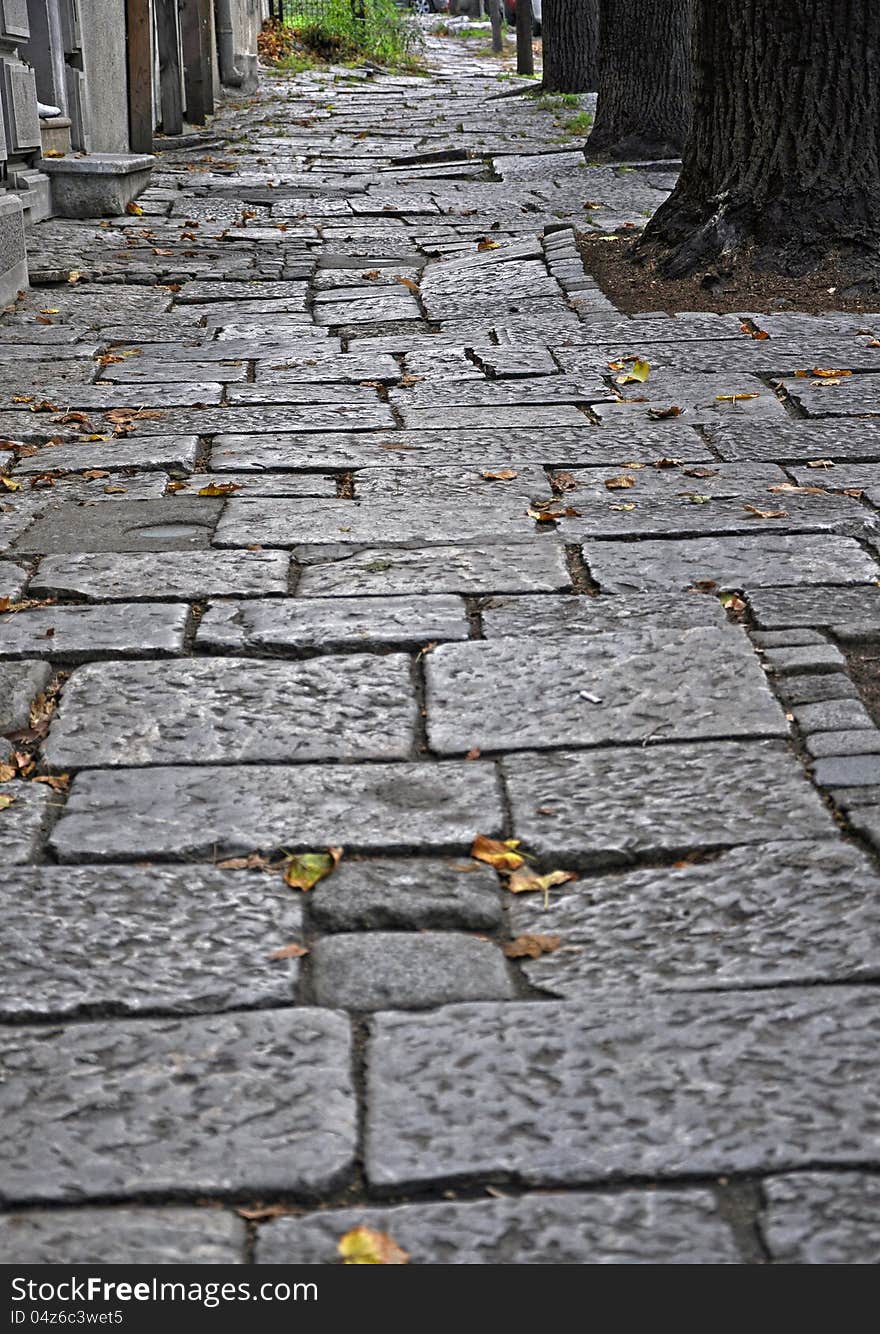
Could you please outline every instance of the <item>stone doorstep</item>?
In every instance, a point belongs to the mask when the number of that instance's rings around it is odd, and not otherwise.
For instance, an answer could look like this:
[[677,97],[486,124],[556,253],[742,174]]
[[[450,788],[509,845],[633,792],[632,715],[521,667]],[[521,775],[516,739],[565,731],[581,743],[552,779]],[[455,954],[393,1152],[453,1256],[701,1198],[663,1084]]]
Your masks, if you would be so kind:
[[43,159],[40,168],[50,177],[53,209],[56,217],[87,218],[124,215],[127,206],[146,188],[156,159],[150,155],[94,153],[85,155]]

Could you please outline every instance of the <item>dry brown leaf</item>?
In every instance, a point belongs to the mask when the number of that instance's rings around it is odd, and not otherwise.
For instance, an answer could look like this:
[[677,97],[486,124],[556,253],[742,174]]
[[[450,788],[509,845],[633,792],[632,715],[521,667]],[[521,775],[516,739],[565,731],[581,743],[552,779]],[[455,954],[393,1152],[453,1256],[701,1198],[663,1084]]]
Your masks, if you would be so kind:
[[269,958],[273,961],[279,961],[292,958],[299,958],[308,955],[309,950],[301,945],[296,943],[291,943],[270,953]]
[[241,484],[229,482],[227,483],[213,483],[199,489],[197,495],[203,497],[219,497],[229,495],[241,488]]
[[764,519],[777,519],[789,517],[787,511],[781,510],[763,510],[754,506],[746,503],[742,508],[747,512],[754,516]]
[[512,469],[504,469],[497,471],[485,471],[481,473],[481,477],[486,480],[493,481],[508,481],[514,479],[519,475],[517,471]]
[[419,294],[419,287],[417,283],[410,278],[397,275],[394,275],[394,281],[404,286],[411,292],[415,294]]
[[558,869],[547,874],[542,875],[526,866],[510,875],[506,887],[514,894],[530,892],[541,892],[544,896],[544,905],[546,909],[549,905],[549,892],[552,887],[578,879],[574,872]]
[[853,372],[847,369],[834,369],[815,367],[808,373],[814,377],[824,379],[829,379],[833,378],[838,379],[852,376]]
[[806,462],[806,467],[813,469],[830,469],[835,467],[834,461],[830,459],[814,459]]
[[477,243],[477,250],[480,252],[492,250],[500,248],[499,243],[487,237],[485,237]]
[[322,879],[330,875],[336,868],[343,855],[343,849],[339,847],[329,847],[325,853],[303,853],[290,856],[285,866],[283,880],[288,886],[306,892],[310,890]]
[[525,865],[525,856],[516,850],[520,847],[520,840],[514,839],[501,841],[479,834],[475,838],[469,854],[474,859],[487,863],[506,875]]
[[741,401],[756,399],[760,397],[760,393],[755,392],[751,393],[740,393],[728,395],[716,395],[716,401],[721,402],[728,402],[735,403]]
[[635,486],[637,480],[629,474],[621,475],[604,479],[604,485],[608,490],[629,489]]
[[526,957],[536,959],[547,953],[551,953],[558,949],[561,943],[561,937],[554,935],[547,935],[536,933],[524,933],[502,947],[504,955],[509,958],[522,958]]
[[286,1215],[290,1212],[290,1207],[282,1204],[275,1204],[263,1206],[255,1206],[251,1208],[243,1207],[237,1208],[235,1212],[242,1218],[248,1221],[258,1222],[267,1221]]
[[134,201],[131,201],[125,205],[125,212],[130,215],[139,216],[143,215],[144,209]]
[[824,495],[828,493],[826,488],[814,486],[801,486],[788,482],[768,486],[768,491],[774,493],[789,493],[819,495]]
[[16,764],[1,763],[0,766],[0,783],[6,783],[16,778],[18,772]]
[[664,409],[656,408],[648,408],[648,416],[654,420],[663,420],[676,417],[682,413],[682,409],[678,405],[673,405]]
[[37,776],[31,781],[44,784],[48,786],[55,791],[63,792],[68,789],[70,782],[70,775],[65,773],[64,774],[54,775]]
[[480,747],[474,746],[469,750],[465,756],[465,760],[471,761],[479,759],[482,753]]
[[277,870],[282,863],[277,861],[273,862],[268,856],[255,852],[242,856],[229,858],[216,862],[215,866],[219,869],[228,869],[235,870],[244,869]]
[[14,803],[16,799],[14,795],[4,793],[0,793],[0,812],[8,808]]

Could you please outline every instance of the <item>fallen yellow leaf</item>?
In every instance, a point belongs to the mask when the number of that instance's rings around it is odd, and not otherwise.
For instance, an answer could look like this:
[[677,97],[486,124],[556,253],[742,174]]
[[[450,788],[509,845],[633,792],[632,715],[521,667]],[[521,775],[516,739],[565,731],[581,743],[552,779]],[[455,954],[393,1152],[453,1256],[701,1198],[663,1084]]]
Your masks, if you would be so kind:
[[604,479],[605,488],[610,490],[627,489],[634,487],[636,483],[635,478],[629,475],[621,475]]
[[625,385],[632,382],[644,383],[648,378],[650,374],[650,364],[646,361],[640,358],[635,358],[630,368],[621,375],[615,377],[618,384]]
[[13,795],[2,793],[0,793],[0,811],[6,809],[13,804],[16,799]]
[[310,890],[322,879],[330,875],[335,869],[343,855],[343,849],[339,847],[331,847],[324,853],[308,853],[292,855],[286,865],[283,876],[284,881],[288,886],[305,892]]
[[516,839],[501,841],[479,834],[475,838],[470,853],[471,858],[484,862],[505,873],[514,871],[525,865],[525,857],[517,851],[521,841]]
[[541,875],[530,868],[525,867],[509,876],[507,887],[514,894],[529,892],[541,892],[544,896],[544,903],[545,909],[549,904],[549,891],[552,887],[578,879],[574,872],[560,870],[556,870],[545,875]]
[[409,1262],[409,1254],[396,1244],[391,1237],[386,1234],[362,1225],[352,1229],[340,1239],[337,1249],[345,1264],[388,1264],[401,1265]]

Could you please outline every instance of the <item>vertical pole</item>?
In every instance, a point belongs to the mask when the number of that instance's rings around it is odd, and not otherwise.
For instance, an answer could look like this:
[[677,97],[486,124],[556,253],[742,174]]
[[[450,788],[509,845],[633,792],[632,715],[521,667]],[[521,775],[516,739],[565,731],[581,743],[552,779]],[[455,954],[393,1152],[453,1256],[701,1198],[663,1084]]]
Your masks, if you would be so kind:
[[206,117],[204,90],[204,68],[202,44],[201,18],[199,0],[181,0],[180,12],[181,38],[184,72],[184,92],[186,117],[189,122],[204,125]]
[[177,20],[177,0],[157,0],[156,13],[157,39],[160,74],[161,119],[163,132],[167,135],[181,134],[183,123]]
[[532,42],[532,30],[533,20],[532,15],[531,0],[516,0],[516,33],[517,55],[517,70],[518,74],[532,75],[534,71],[534,62]]
[[128,104],[129,112],[129,138],[131,150],[136,153],[151,153],[153,149],[153,84],[152,47],[150,27],[150,0],[126,0]]
[[501,53],[503,49],[502,26],[501,0],[489,0],[489,12],[491,24],[492,42],[492,49],[496,54]]

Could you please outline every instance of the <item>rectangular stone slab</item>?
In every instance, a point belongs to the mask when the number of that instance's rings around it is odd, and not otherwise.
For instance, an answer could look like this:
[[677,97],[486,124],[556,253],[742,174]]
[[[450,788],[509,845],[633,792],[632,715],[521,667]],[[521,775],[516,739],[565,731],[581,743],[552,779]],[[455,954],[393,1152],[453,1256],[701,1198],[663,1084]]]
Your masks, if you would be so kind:
[[349,1026],[344,1017],[331,1011],[285,1009],[176,1020],[134,1020],[6,1030],[2,1040],[2,1066],[7,1073],[1,1100],[8,1153],[0,1173],[0,1192],[6,1201],[57,1202],[168,1196],[260,1196],[288,1191],[311,1196],[336,1187],[350,1172],[355,1148],[356,1112],[351,1084]]
[[656,736],[665,741],[787,735],[787,724],[746,635],[739,628],[707,626],[681,630],[637,628],[543,644],[527,639],[439,646],[426,656],[428,731],[430,747],[439,754],[467,753],[474,745],[487,752],[538,747],[644,742]]
[[880,1179],[869,1173],[839,1173],[805,1172],[768,1180],[761,1185],[765,1203],[760,1222],[761,1233],[775,1262],[782,1264],[878,1264],[880,1259],[876,1222],[880,1208]]
[[467,640],[469,628],[465,603],[457,596],[438,594],[433,596],[389,598],[296,598],[211,602],[197,627],[196,642],[199,647],[216,651],[284,652],[309,649],[400,647],[444,640]]
[[49,822],[49,818],[62,804],[62,798],[46,785],[29,782],[0,782],[0,796],[11,797],[13,803],[0,809],[0,838],[2,842],[4,866],[14,866],[35,861],[42,846],[44,831]]
[[293,999],[299,960],[271,961],[271,952],[300,939],[302,904],[276,875],[201,867],[39,867],[9,869],[0,888],[7,943],[5,966],[0,984],[0,1014],[5,1020],[21,1021],[92,1015],[174,1012],[181,1014],[289,1004]]
[[138,860],[145,857],[208,859],[258,850],[303,849],[340,845],[351,851],[404,852],[447,852],[459,855],[468,850],[477,831],[497,836],[504,824],[494,765],[468,761],[433,764],[326,765],[162,768],[92,771],[75,776],[65,809],[49,841],[62,862]]
[[529,981],[560,999],[588,1001],[600,990],[672,991],[750,988],[772,985],[870,981],[880,970],[880,877],[862,851],[841,841],[795,840],[736,848],[709,862],[657,867],[587,878],[552,890],[549,908],[544,910],[541,894],[519,894],[510,907],[510,934],[549,933],[560,935],[563,947],[536,960],[521,961]]
[[543,1186],[568,1185],[625,1177],[658,1178],[781,1170],[821,1163],[846,1165],[876,1162],[880,1096],[875,1053],[880,1032],[880,998],[872,987],[767,989],[733,994],[608,998],[585,1004],[478,1004],[447,1007],[431,1015],[384,1014],[372,1020],[368,1062],[367,1175],[374,1189],[388,1191],[479,1176]]
[[512,803],[514,831],[527,847],[543,856],[568,858],[583,866],[614,865],[651,855],[686,857],[690,851],[776,840],[792,828],[816,837],[832,837],[837,829],[795,757],[779,742],[757,741],[652,746],[649,752],[641,747],[615,747],[593,751],[509,756],[500,761]]
[[191,599],[228,595],[285,594],[288,590],[288,557],[282,552],[210,552],[95,553],[84,555],[59,555],[44,558],[31,582],[31,592],[76,594],[96,600]]
[[497,876],[491,868],[474,861],[459,862],[422,858],[404,860],[345,858],[333,875],[320,882],[311,893],[308,902],[310,922],[319,929],[330,932],[399,929],[422,930],[426,927],[453,929],[493,930],[501,925],[502,915]]
[[191,550],[207,547],[224,503],[222,499],[172,496],[166,499],[141,501],[117,501],[86,508],[75,502],[67,502],[37,519],[14,544],[18,553],[59,553],[135,551]]
[[198,448],[198,436],[182,436],[109,439],[79,444],[75,443],[43,447],[36,455],[21,458],[13,470],[16,474],[44,472],[50,470],[84,471],[96,468],[137,468],[143,470],[172,469],[177,472],[191,472],[195,465]]
[[453,593],[484,594],[507,592],[553,592],[571,587],[563,546],[546,539],[534,542],[434,546],[424,550],[411,550],[401,547],[373,547],[329,560],[314,559],[314,552],[307,553],[312,563],[302,571],[296,590],[299,597],[396,595]]
[[0,616],[0,659],[39,657],[65,662],[122,655],[129,657],[168,656],[182,652],[189,611],[186,603],[115,603],[101,606],[82,606],[76,605],[32,608],[24,611]]
[[486,639],[532,635],[546,637],[608,633],[650,625],[671,627],[720,626],[728,623],[723,607],[717,599],[697,594],[690,595],[598,596],[544,595],[498,595],[486,600],[479,613]]
[[154,1264],[233,1264],[243,1262],[247,1224],[231,1212],[202,1207],[165,1206],[157,1208],[100,1207],[22,1211],[0,1217],[0,1262],[7,1264],[140,1264],[148,1254]]
[[[403,759],[412,751],[417,707],[407,655],[376,656],[354,654],[299,662],[263,662],[225,657],[162,662],[90,664],[81,668],[69,680],[43,747],[48,764],[61,768],[117,765],[344,759]],[[93,720],[100,715],[103,723],[96,730]]]
[[845,588],[831,586],[779,588],[775,587],[759,588],[749,593],[749,602],[758,625],[768,628],[777,628],[806,626],[832,630],[838,634],[844,629],[849,637],[859,635],[874,636],[880,629],[880,588],[874,582],[857,587]]
[[[756,460],[774,460],[780,463],[801,462],[826,458],[839,461],[880,461],[880,422],[867,420],[862,421],[828,418],[821,420],[795,420],[786,417],[759,423],[725,421],[722,426],[713,430],[713,441],[723,459],[737,461]],[[818,469],[815,474],[821,479],[826,475]]]

